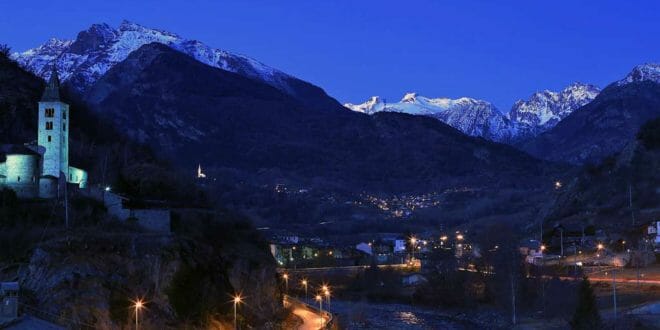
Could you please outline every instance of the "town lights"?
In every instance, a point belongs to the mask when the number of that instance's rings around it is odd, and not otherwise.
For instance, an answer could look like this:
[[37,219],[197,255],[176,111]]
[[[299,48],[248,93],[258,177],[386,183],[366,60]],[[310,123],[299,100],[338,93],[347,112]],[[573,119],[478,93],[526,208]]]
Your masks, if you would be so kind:
[[457,234],[456,239],[459,240],[463,240],[464,238],[465,237],[461,234]]
[[111,187],[109,186],[107,186],[103,189],[107,192],[111,191]]
[[288,283],[289,275],[286,273],[285,272],[282,276],[283,280],[284,278],[285,284],[285,293],[288,294]]
[[604,249],[604,245],[601,243],[600,242],[597,246],[597,249],[600,250]]
[[555,189],[559,189],[562,188],[562,182],[560,181],[555,181],[554,185]]
[[445,235],[443,236],[442,237],[441,235],[440,240],[444,242],[445,241],[449,238]]
[[541,245],[540,248],[540,249],[542,252],[546,250],[546,246],[545,245]]

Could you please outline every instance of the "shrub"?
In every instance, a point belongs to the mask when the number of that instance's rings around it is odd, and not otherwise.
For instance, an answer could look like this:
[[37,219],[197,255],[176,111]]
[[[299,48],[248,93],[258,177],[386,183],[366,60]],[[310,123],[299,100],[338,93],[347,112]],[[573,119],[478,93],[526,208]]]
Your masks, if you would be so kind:
[[648,149],[655,149],[660,148],[660,118],[656,118],[645,123],[640,129],[637,135],[637,139]]

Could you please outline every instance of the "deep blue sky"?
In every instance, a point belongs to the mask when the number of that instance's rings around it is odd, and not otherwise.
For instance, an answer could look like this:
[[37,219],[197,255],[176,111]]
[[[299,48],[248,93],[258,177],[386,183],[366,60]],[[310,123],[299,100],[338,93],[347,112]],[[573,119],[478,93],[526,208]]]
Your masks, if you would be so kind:
[[94,22],[106,22],[116,27],[123,18],[146,26],[165,29],[219,48],[248,55],[265,63],[318,85],[340,101],[361,102],[371,95],[380,95],[391,101],[399,100],[405,92],[412,91],[431,97],[452,97],[469,96],[492,101],[505,112],[517,98],[526,98],[536,90],[561,88],[574,81],[590,82],[602,86],[625,75],[634,65],[646,62],[660,61],[660,2],[656,1],[454,1],[391,1],[381,0],[339,1],[250,1],[246,0],[136,1],[94,1],[13,0],[0,2],[0,42],[22,51],[40,44],[50,37],[71,38]]

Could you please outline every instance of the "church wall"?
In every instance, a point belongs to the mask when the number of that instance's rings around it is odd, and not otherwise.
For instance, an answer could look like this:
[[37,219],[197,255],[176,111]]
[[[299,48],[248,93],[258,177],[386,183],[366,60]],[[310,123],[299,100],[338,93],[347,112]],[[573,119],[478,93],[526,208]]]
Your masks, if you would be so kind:
[[39,166],[39,156],[30,154],[30,155],[17,154],[15,155],[7,155],[6,164],[6,178],[5,185],[15,191],[18,197],[23,198],[33,198],[37,196],[38,188]]
[[86,171],[84,170],[69,166],[69,176],[67,181],[71,183],[78,184],[79,188],[83,189],[86,188],[88,181],[88,175]]
[[39,198],[49,199],[57,197],[58,187],[58,179],[54,177],[50,176],[42,176],[39,180]]

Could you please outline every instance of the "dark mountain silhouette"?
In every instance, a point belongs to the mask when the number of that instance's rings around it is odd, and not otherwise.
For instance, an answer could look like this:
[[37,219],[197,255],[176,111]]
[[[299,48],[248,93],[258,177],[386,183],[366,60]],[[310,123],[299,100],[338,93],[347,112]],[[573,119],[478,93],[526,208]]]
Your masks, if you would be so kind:
[[625,84],[614,83],[603,90],[592,102],[573,112],[550,130],[520,145],[522,149],[540,158],[555,161],[563,161],[576,164],[587,163],[597,163],[606,157],[622,150],[624,146],[634,139],[635,135],[641,126],[647,121],[660,116],[660,84],[653,81],[635,81]]
[[[316,109],[294,97],[260,81],[205,65],[186,55],[161,44],[152,43],[142,47],[111,69],[88,90],[85,99],[92,107],[131,137],[154,148],[163,156],[192,171],[200,163],[219,168],[230,168],[255,174],[274,173],[279,177],[314,180],[333,185],[381,190],[390,192],[469,185],[486,186],[533,186],[545,168],[545,164],[511,147],[467,136],[455,129],[434,119],[395,113],[383,113],[372,116],[351,112],[337,103],[336,107]],[[335,104],[329,97],[323,104]]]

